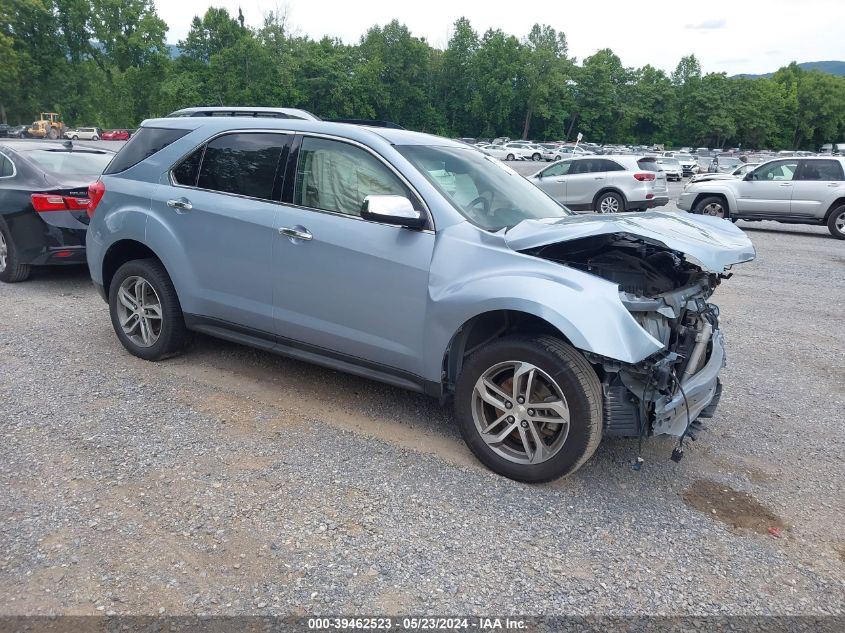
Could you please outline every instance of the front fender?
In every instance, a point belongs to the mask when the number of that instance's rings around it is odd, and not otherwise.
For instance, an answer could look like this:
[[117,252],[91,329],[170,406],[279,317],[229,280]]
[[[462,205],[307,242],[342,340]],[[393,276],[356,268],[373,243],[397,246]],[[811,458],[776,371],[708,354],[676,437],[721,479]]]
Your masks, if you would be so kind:
[[714,184],[720,181],[709,181],[707,187],[699,191],[696,191],[696,199],[700,196],[717,195],[721,195],[725,197],[728,205],[728,209],[730,213],[736,213],[738,208],[737,204],[736,193],[729,187],[724,185]]
[[[662,349],[663,345],[644,330],[622,304],[616,284],[581,271],[507,249],[494,247],[495,236],[486,236],[487,244],[469,244],[461,240],[459,252],[439,244],[433,261],[430,288],[431,307],[427,321],[424,358],[424,371],[427,378],[439,381],[445,354],[456,332],[472,318],[491,311],[510,310],[526,313],[541,318],[559,330],[576,348],[627,363],[635,363]],[[476,257],[468,256],[467,248],[480,250]],[[477,265],[482,255],[486,264],[480,273]],[[462,275],[462,262],[468,263],[467,276]]]

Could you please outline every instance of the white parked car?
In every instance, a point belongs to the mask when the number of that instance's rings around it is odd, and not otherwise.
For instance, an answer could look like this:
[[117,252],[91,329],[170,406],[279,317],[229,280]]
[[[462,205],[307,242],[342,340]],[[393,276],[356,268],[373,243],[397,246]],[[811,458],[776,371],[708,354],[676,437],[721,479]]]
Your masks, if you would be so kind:
[[79,127],[81,128],[70,129],[66,130],[64,136],[73,140],[91,140],[96,141],[101,138],[102,130],[95,127]]
[[732,171],[728,173],[706,173],[694,175],[684,188],[688,188],[692,183],[715,180],[726,180],[740,178],[744,177],[749,172],[755,168],[761,163],[755,162],[750,163],[744,163],[737,167]]
[[680,163],[677,158],[672,157],[668,157],[664,155],[656,159],[657,162],[661,167],[666,176],[667,180],[673,180],[680,181],[683,176],[683,171]]
[[845,157],[815,157],[799,158],[793,157],[771,160],[758,166],[743,177],[696,182],[687,187],[680,197],[678,207],[689,212],[734,220],[772,220],[784,223],[826,225],[833,236],[845,240]]
[[524,160],[523,154],[516,151],[501,144],[489,144],[480,148],[482,152],[500,160]]
[[520,158],[527,160],[541,161],[543,157],[543,147],[539,145],[526,142],[511,142],[504,145],[507,151],[506,160],[514,160]]
[[599,213],[613,213],[645,209],[666,205],[668,201],[668,191],[664,172],[660,171],[655,159],[635,156],[591,156],[568,158],[550,165],[527,179],[557,200],[573,210],[594,210]]

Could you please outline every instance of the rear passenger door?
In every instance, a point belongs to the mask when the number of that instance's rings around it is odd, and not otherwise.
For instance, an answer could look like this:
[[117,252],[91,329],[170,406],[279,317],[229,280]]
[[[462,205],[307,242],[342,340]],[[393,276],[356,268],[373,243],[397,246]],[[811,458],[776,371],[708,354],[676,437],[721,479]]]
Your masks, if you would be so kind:
[[821,159],[817,160],[801,160],[796,178],[793,183],[791,210],[791,215],[806,216],[822,219],[831,203],[832,199],[845,190],[845,175],[840,161],[833,159]]
[[260,132],[236,132],[218,136],[194,151],[177,164],[169,175],[170,181],[162,183],[156,190],[152,203],[154,212],[166,217],[162,225],[168,226],[190,253],[190,282],[180,291],[189,293],[198,316],[207,317],[245,328],[253,335],[272,339],[274,330],[272,296],[273,276],[271,257],[281,193],[279,167],[287,157],[290,136],[282,133]]
[[425,211],[421,200],[383,159],[360,145],[341,140],[302,135],[286,174],[284,200],[278,218],[273,257],[276,327],[282,343],[353,362],[365,360],[383,370],[388,367],[417,375],[422,374],[423,335],[428,297],[429,270],[434,244],[434,233],[430,230],[412,230],[362,219],[359,212],[365,197],[371,194],[406,195],[418,209]]

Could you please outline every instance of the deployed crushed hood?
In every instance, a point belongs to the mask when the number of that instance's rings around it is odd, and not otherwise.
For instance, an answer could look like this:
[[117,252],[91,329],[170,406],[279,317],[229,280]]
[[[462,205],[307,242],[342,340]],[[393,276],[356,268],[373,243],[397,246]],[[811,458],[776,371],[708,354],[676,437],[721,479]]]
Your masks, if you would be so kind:
[[708,272],[721,273],[732,265],[754,259],[756,253],[752,243],[744,233],[730,222],[720,218],[673,212],[653,211],[642,213],[573,215],[568,217],[537,220],[525,220],[507,231],[504,236],[509,247],[517,252],[556,243],[563,243],[590,237],[613,234],[626,235],[659,245],[684,254],[688,260],[699,265]]

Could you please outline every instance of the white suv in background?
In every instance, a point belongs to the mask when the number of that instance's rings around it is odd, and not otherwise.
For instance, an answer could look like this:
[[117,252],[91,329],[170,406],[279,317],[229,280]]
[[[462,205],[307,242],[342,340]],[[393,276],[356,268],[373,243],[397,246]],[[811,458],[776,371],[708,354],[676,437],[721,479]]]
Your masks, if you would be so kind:
[[814,157],[800,158],[792,157],[770,161],[760,165],[740,179],[713,180],[690,184],[680,196],[678,207],[689,212],[735,220],[772,220],[784,223],[826,225],[834,237],[845,240],[845,157]]
[[611,213],[640,210],[667,205],[668,193],[665,174],[653,157],[621,156],[594,156],[590,155],[562,160],[547,167],[527,179],[557,200],[573,210],[594,210],[599,213]]
[[94,127],[79,127],[81,128],[70,129],[65,132],[64,136],[73,140],[89,140],[96,141],[101,138],[102,130]]

